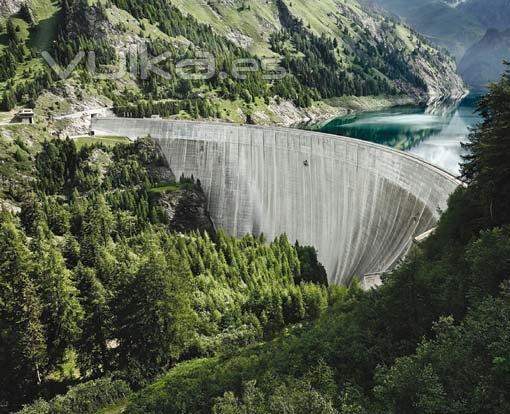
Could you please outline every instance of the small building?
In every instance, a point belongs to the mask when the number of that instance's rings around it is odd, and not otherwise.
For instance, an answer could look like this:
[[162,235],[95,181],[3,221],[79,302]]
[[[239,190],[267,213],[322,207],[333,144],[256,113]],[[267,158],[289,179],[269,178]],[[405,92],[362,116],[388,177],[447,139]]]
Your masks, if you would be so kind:
[[31,109],[23,109],[17,113],[15,118],[17,122],[19,122],[25,124],[33,124],[34,116],[34,111]]
[[151,119],[161,119],[161,116],[157,114],[153,114],[155,115],[151,115]]
[[382,281],[381,277],[382,275],[381,271],[376,273],[368,273],[363,276],[361,280],[361,288],[365,291],[370,291],[371,289],[375,289],[382,285]]

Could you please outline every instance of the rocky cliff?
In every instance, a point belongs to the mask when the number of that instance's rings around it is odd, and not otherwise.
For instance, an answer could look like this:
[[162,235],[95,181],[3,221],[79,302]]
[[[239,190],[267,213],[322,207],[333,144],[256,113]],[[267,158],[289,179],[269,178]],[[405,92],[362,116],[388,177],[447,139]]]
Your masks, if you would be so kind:
[[214,238],[215,234],[214,226],[209,214],[207,206],[207,199],[200,187],[194,187],[170,192],[162,193],[157,196],[157,203],[162,209],[168,224],[169,229],[177,232],[184,233],[193,231],[206,232]]

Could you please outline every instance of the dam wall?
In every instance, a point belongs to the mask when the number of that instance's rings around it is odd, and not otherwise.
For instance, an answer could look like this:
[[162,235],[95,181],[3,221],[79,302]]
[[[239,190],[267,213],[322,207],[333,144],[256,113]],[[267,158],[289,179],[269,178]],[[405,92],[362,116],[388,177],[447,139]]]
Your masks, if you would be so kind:
[[415,238],[434,227],[442,209],[446,209],[448,197],[460,183],[448,173],[414,156],[379,145],[343,137],[294,129],[151,119],[98,118],[92,120],[92,129],[98,132],[127,136],[133,139],[149,135],[158,141],[171,168],[176,176],[193,176],[200,180],[208,200],[210,213],[215,226],[234,236],[241,236],[247,233],[264,233],[269,240],[285,232],[291,241],[298,240],[300,244],[315,246],[326,269],[331,283],[346,284],[354,277],[391,270],[406,253]]

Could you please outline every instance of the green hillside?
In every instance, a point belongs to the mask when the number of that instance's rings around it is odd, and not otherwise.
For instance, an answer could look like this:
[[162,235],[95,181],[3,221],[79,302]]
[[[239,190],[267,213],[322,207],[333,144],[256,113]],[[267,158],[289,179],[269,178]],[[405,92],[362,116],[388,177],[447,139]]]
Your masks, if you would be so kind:
[[[51,1],[40,0],[22,7],[18,13],[3,18],[2,53],[7,63],[0,73],[1,108],[8,111],[20,105],[34,106],[50,87],[72,107],[79,108],[98,101],[105,105],[113,105],[119,116],[148,116],[155,114],[188,118],[219,118],[242,122],[252,122],[263,119],[267,122],[278,121],[278,108],[282,101],[292,103],[293,111],[310,108],[320,113],[322,100],[342,96],[408,96],[417,101],[427,101],[430,96],[461,95],[464,87],[456,75],[454,63],[405,26],[361,7],[355,0],[314,0],[313,4],[300,0],[209,2],[111,0],[92,3],[82,0]],[[145,43],[151,56],[166,52],[169,58],[158,66],[169,73],[167,80],[152,73],[143,80],[125,73],[114,79],[95,80],[87,73],[84,58],[64,83],[41,59],[40,52],[46,49],[64,69],[79,52],[96,52],[96,63],[103,65],[102,71],[110,72],[120,65],[119,52],[128,50],[133,43]],[[215,57],[215,74],[207,80],[184,80],[174,64],[184,59],[199,58],[204,51]],[[258,69],[242,79],[235,76],[236,59],[258,59]],[[267,75],[279,75],[283,69],[287,73],[282,79],[268,79]],[[41,108],[46,115],[49,108]]]

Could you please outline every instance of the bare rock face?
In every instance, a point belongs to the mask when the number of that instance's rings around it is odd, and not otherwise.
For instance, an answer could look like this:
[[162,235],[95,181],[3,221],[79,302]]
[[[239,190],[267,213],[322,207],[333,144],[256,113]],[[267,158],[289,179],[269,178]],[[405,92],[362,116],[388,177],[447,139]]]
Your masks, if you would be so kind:
[[215,233],[214,227],[207,208],[207,199],[203,192],[200,188],[194,188],[160,194],[157,202],[165,214],[169,224],[169,228],[174,231],[184,233],[194,231],[205,232],[214,237]]
[[20,8],[22,4],[26,2],[27,1],[21,0],[0,0],[0,15],[1,17],[5,17],[13,14],[19,11]]

